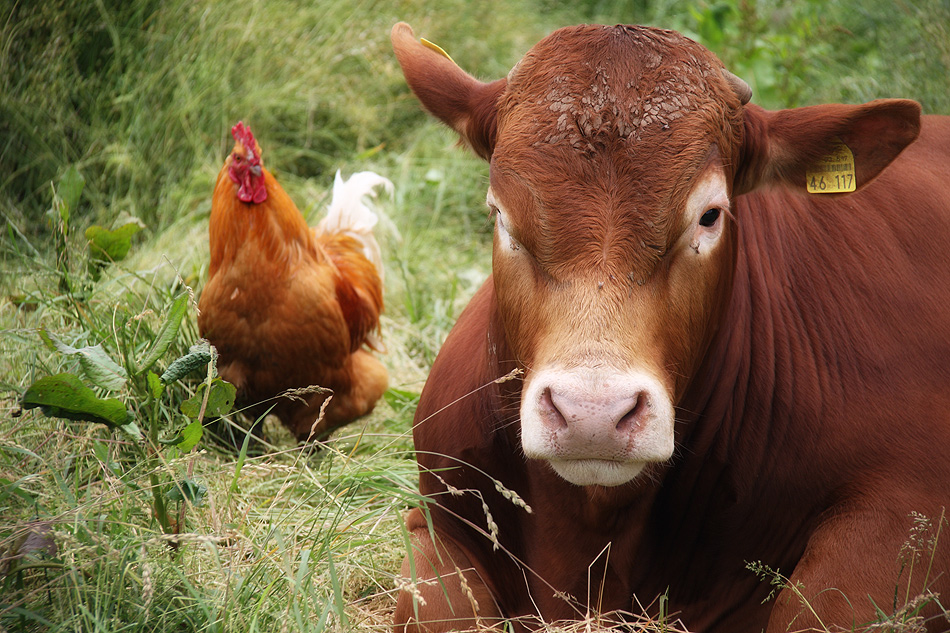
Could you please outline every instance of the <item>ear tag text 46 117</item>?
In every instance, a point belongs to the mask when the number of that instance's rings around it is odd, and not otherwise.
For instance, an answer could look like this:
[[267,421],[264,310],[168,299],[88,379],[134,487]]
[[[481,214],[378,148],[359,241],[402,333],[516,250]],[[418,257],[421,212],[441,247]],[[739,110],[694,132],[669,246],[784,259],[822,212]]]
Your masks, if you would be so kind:
[[814,194],[829,193],[844,193],[856,191],[855,163],[853,153],[840,139],[836,139],[831,152],[806,171],[806,183],[807,191]]

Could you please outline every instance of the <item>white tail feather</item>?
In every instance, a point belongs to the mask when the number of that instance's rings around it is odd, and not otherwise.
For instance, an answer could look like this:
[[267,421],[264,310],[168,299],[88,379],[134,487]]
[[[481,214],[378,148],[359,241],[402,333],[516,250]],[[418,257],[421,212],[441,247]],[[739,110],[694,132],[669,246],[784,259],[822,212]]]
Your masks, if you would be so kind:
[[377,187],[381,185],[391,195],[394,190],[394,185],[390,180],[373,172],[367,171],[355,173],[345,182],[337,170],[334,183],[332,199],[328,208],[327,216],[321,220],[316,229],[317,234],[344,232],[359,240],[363,245],[364,254],[370,262],[374,264],[382,279],[383,271],[380,248],[373,233],[373,229],[379,220],[379,216],[362,201],[365,196],[377,197]]

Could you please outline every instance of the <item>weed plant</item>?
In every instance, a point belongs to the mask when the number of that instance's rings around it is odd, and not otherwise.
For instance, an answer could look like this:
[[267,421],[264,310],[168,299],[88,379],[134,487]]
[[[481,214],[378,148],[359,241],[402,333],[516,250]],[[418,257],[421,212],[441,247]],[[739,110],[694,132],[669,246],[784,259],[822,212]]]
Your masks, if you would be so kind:
[[[410,432],[413,410],[431,363],[461,309],[490,271],[491,227],[483,201],[488,169],[424,114],[409,93],[390,49],[388,31],[398,19],[447,49],[461,66],[484,80],[502,76],[533,43],[557,26],[579,22],[646,23],[680,30],[714,49],[733,72],[749,80],[758,103],[773,108],[831,101],[858,102],[891,95],[919,99],[928,112],[950,113],[950,10],[943,0],[884,1],[740,0],[681,2],[670,0],[446,0],[442,2],[359,0],[272,0],[238,5],[208,0],[52,0],[45,2],[7,1],[0,6],[0,404],[0,631],[349,631],[387,628],[406,538],[401,515],[418,501]],[[258,457],[220,447],[207,430],[214,362],[197,364],[195,312],[189,289],[199,292],[207,276],[207,222],[214,179],[230,146],[229,127],[240,118],[251,124],[266,149],[265,160],[312,224],[324,213],[333,172],[373,169],[395,181],[395,197],[381,205],[393,228],[382,229],[386,277],[383,331],[392,388],[371,416],[339,431],[324,448],[299,447],[270,422],[268,451]],[[22,407],[30,385],[65,372],[74,375],[97,400],[116,400],[127,415],[122,424],[98,424]],[[176,360],[191,358],[194,370],[160,381]],[[551,630],[608,627],[594,613],[583,623]],[[644,629],[670,628],[672,623],[643,620]]]

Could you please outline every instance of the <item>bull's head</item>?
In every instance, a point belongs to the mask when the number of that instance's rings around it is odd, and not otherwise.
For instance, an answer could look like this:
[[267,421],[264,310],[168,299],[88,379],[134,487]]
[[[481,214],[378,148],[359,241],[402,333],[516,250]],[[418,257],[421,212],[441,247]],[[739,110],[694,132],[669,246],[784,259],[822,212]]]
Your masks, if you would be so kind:
[[918,132],[919,106],[909,101],[883,101],[861,106],[826,106],[771,112],[747,104],[750,91],[705,48],[675,33],[648,28],[587,26],[560,29],[536,45],[504,79],[485,84],[467,75],[447,57],[415,40],[407,24],[395,25],[392,40],[409,85],[428,110],[455,129],[475,152],[490,162],[488,204],[495,217],[493,264],[497,303],[509,347],[525,371],[520,413],[522,446],[527,457],[546,460],[562,478],[579,485],[619,485],[634,479],[648,464],[668,460],[674,452],[674,414],[722,322],[731,296],[738,246],[738,223],[732,210],[735,197],[758,187],[775,184],[804,189],[806,169],[842,139],[856,156],[858,187],[870,181]]

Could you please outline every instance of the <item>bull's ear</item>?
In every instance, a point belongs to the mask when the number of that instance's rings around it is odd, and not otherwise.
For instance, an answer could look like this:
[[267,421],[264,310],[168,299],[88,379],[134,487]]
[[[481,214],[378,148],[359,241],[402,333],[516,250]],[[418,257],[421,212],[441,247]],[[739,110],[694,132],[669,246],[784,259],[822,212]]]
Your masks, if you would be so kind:
[[446,55],[434,47],[430,48],[416,40],[409,25],[399,22],[393,28],[391,34],[392,44],[408,84],[426,109],[458,132],[466,143],[483,159],[489,160],[494,148],[496,133],[496,103],[506,84],[505,78],[488,84],[480,82],[461,69]]
[[862,105],[822,105],[769,112],[751,104],[745,106],[745,120],[744,139],[733,194],[738,195],[757,188],[777,185],[806,190],[807,173],[817,169],[823,160],[843,142],[854,156],[854,178],[858,190],[871,181],[900,154],[903,149],[917,138],[920,127],[920,105],[912,100],[876,100]]

